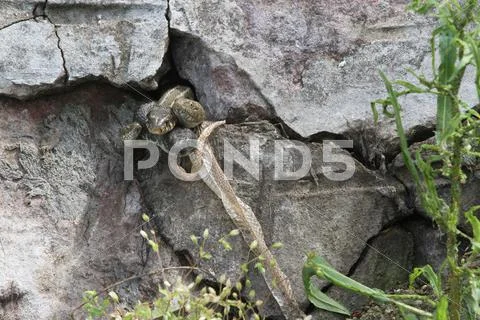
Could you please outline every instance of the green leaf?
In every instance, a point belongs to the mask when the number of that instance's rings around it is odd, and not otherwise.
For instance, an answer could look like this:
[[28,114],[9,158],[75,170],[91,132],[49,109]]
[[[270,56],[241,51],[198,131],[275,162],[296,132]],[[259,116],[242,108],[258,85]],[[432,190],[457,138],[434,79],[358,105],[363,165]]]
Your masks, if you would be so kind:
[[265,273],[265,269],[264,266],[261,262],[257,262],[256,264],[255,262],[254,268],[258,270],[259,272],[263,274]]
[[437,320],[448,320],[448,296],[444,295],[445,296],[442,296],[439,302],[438,302],[436,310],[434,314],[434,319]]
[[273,243],[271,247],[273,248],[271,249],[278,249],[283,248],[283,243],[279,242],[274,242],[276,243]]
[[228,235],[228,236],[232,237],[234,236],[238,236],[240,233],[239,229],[234,229],[230,231]]
[[380,75],[384,83],[388,93],[390,101],[394,109],[394,113],[397,132],[400,140],[400,145],[404,162],[413,178],[414,181],[417,187],[420,187],[420,177],[416,167],[415,166],[409,151],[408,146],[407,138],[405,134],[402,122],[401,115],[401,108],[398,102],[396,93],[393,88],[392,83],[388,79],[384,73],[380,71]]
[[[443,85],[449,85],[449,80],[455,71],[455,65],[457,58],[457,46],[455,43],[454,33],[450,30],[445,28],[439,32],[439,51],[440,55],[439,76],[438,82]],[[437,123],[436,125],[437,141],[443,140],[445,129],[447,126],[454,113],[454,103],[451,97],[445,94],[437,96]]]
[[200,258],[207,260],[211,260],[212,258],[212,254],[211,254],[208,252],[203,251],[201,252],[200,253]]
[[412,272],[409,277],[410,288],[413,288],[413,285],[416,279],[421,276],[424,276],[432,287],[433,290],[436,296],[439,297],[443,295],[442,289],[441,280],[439,276],[438,276],[430,265],[425,265],[424,267],[416,268]]
[[303,272],[304,286],[309,288],[310,279],[313,275],[326,280],[337,286],[374,299],[383,302],[388,302],[392,300],[382,291],[378,289],[372,289],[348,277],[337,271],[324,259],[322,257],[310,254],[304,267]]
[[143,319],[151,319],[152,317],[152,311],[149,305],[145,303],[140,303],[136,305],[135,310],[135,314],[138,318]]
[[247,273],[248,271],[248,264],[246,263],[244,263],[240,265],[240,268],[243,273]]
[[461,115],[459,114],[455,114],[457,115],[452,116],[449,121],[444,128],[443,134],[440,138],[440,140],[436,140],[441,144],[445,144],[445,140],[448,138],[453,136],[457,130],[457,129],[461,123]]
[[464,55],[460,62],[456,66],[454,72],[452,73],[447,81],[449,83],[455,81],[455,78],[461,74],[466,67],[467,65],[471,64],[473,57],[472,53],[467,55]]
[[398,80],[394,82],[394,83],[402,86],[409,90],[412,93],[425,93],[426,91],[426,90],[415,85],[407,81],[399,80]]
[[469,209],[469,210],[465,212],[465,215],[467,219],[472,227],[473,235],[473,239],[471,240],[473,253],[475,254],[479,254],[480,252],[480,220],[473,214],[477,211],[480,210],[480,206],[474,206]]
[[468,313],[468,320],[474,320],[479,319],[475,316],[480,314],[480,280],[477,276],[470,272],[469,277],[469,285],[466,291],[465,299],[465,303]]
[[224,250],[229,251],[233,250],[231,245],[228,241],[223,238],[222,238],[217,241],[223,246]]
[[159,247],[157,243],[152,240],[148,240],[148,243],[151,247],[154,252],[158,252],[159,251]]
[[476,69],[476,78],[475,80],[478,98],[479,101],[480,99],[480,44],[479,42],[474,40],[472,37],[467,37],[467,42],[469,46],[470,52],[471,52],[473,56],[473,60],[475,61]]
[[198,239],[195,235],[191,235],[190,238],[193,244],[197,246],[198,246]]
[[351,314],[349,310],[341,304],[328,296],[322,292],[316,287],[310,283],[310,288],[307,292],[307,296],[310,302],[316,307],[320,309],[341,314],[347,315],[349,316]]
[[436,0],[412,0],[409,5],[408,8],[420,14],[425,14],[429,12],[434,8],[436,4]]

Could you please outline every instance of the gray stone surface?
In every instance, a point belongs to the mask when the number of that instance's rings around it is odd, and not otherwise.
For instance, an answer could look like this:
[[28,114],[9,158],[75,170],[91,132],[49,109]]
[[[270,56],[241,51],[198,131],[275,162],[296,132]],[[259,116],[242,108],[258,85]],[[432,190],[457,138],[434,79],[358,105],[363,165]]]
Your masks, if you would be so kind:
[[61,81],[65,75],[62,65],[62,58],[61,53],[57,46],[58,39],[55,34],[54,26],[47,21],[41,21],[29,20],[17,23],[0,30],[0,68],[0,93],[20,97],[24,97],[45,89],[61,85]]
[[[286,246],[277,253],[279,264],[292,281],[295,293],[302,303],[306,303],[301,280],[301,271],[306,252],[313,251],[324,256],[342,272],[346,272],[358,259],[368,240],[375,235],[387,224],[405,215],[403,186],[392,180],[381,178],[355,161],[356,170],[352,178],[346,181],[330,181],[325,175],[330,166],[323,162],[322,145],[314,143],[308,145],[312,155],[312,170],[318,182],[317,186],[312,176],[308,175],[297,181],[277,181],[273,179],[274,165],[274,141],[282,138],[271,124],[264,122],[249,125],[228,125],[217,132],[212,139],[219,161],[223,163],[223,138],[248,157],[250,139],[258,139],[260,147],[260,180],[256,179],[237,165],[233,167],[233,185],[238,195],[250,205],[261,223],[268,243],[281,242]],[[219,199],[200,181],[192,183],[179,181],[170,174],[165,156],[156,168],[138,172],[142,187],[145,192],[145,201],[160,219],[160,230],[177,251],[187,253],[201,266],[214,270],[217,275],[226,274],[235,279],[239,276],[238,266],[248,256],[248,249],[240,238],[234,242],[233,252],[224,252],[221,246],[212,244],[209,248],[214,258],[210,263],[198,260],[195,248],[188,237],[192,234],[200,235],[207,227],[215,240],[235,228],[225,212]],[[286,155],[285,168],[298,168],[302,160],[297,153]],[[335,165],[335,170],[344,171],[342,165]]]
[[157,79],[167,71],[169,65],[163,61],[168,45],[168,23],[165,17],[167,2],[162,0],[114,1],[88,1],[51,0],[47,3],[10,1],[2,2],[0,6],[6,13],[0,20],[1,53],[0,84],[0,93],[16,97],[25,98],[47,89],[51,89],[69,83],[95,79],[105,79],[115,85],[122,86],[131,83],[147,90],[157,89]]
[[[406,1],[384,1],[376,2],[354,1],[346,2],[292,1],[200,1],[170,0],[170,23],[174,37],[172,43],[173,57],[180,74],[195,86],[200,100],[215,118],[224,118],[229,110],[250,103],[266,110],[272,110],[292,129],[304,138],[324,133],[342,134],[354,139],[362,153],[371,153],[362,156],[368,161],[377,154],[394,154],[398,145],[393,120],[383,118],[378,128],[374,129],[370,104],[372,100],[385,97],[385,89],[377,70],[383,70],[392,78],[412,79],[405,68],[421,69],[429,75],[430,62],[428,38],[433,25],[430,20],[405,12]],[[404,101],[404,123],[408,133],[433,127],[435,106],[433,98],[415,95]],[[465,97],[476,97],[474,86],[468,84],[463,90]]]
[[433,222],[417,219],[415,220],[407,221],[404,226],[413,236],[415,246],[414,265],[417,266],[431,265],[435,271],[440,270],[442,264],[446,258],[446,237],[439,229],[435,227]]
[[[203,102],[208,106],[217,91],[225,87],[225,68],[218,60],[230,60],[229,65],[237,69],[228,79],[242,76],[250,80],[249,88],[233,91],[229,100],[215,107],[225,110],[234,106],[237,100],[246,101],[260,95],[265,101],[263,105],[271,104],[279,116],[293,129],[304,137],[323,131],[338,133],[346,131],[347,121],[371,118],[369,102],[385,92],[377,74],[377,69],[382,69],[395,76],[405,73],[403,68],[420,66],[427,51],[426,32],[430,28],[426,21],[404,13],[404,2],[384,1],[380,3],[366,3],[362,1],[324,3],[298,0],[293,6],[290,1],[269,2],[237,1],[233,0],[217,3],[212,1],[192,2],[181,0],[172,0],[170,4],[172,29],[184,33],[187,40],[173,43],[174,57],[181,75],[192,81],[194,85],[205,88]],[[413,105],[409,114],[411,126],[431,116],[431,109],[418,110]],[[191,49],[206,47],[200,55]],[[211,61],[202,68],[198,67],[201,61]],[[199,84],[207,78],[209,84]],[[188,41],[188,37],[194,37],[194,41]],[[329,121],[333,117],[339,121]]]
[[[132,109],[138,103],[121,92],[110,87],[95,85],[81,88],[72,93],[22,102],[4,98],[0,99],[0,298],[0,318],[8,320],[67,319],[73,308],[79,305],[84,290],[99,290],[117,281],[152,271],[161,266],[154,256],[147,257],[147,250],[139,232],[143,222],[139,216],[145,211],[138,184],[123,181],[123,152],[115,147],[119,143],[118,128],[132,117]],[[158,277],[130,281],[115,290],[129,303],[144,299],[157,290]],[[176,257],[165,244],[161,249],[163,264],[170,266],[178,265]]]
[[[351,278],[367,286],[384,290],[389,290],[405,286],[408,282],[408,278],[413,266],[414,256],[414,241],[411,233],[400,227],[394,227],[383,231],[369,243],[365,254],[360,261],[351,274]],[[368,303],[369,299],[363,296],[335,287],[331,287],[327,292],[328,295],[345,306],[351,311],[359,311],[362,307]],[[315,311],[314,319],[342,319],[345,318],[334,314],[320,311]]]
[[35,0],[15,1],[17,0],[4,0],[0,2],[0,11],[2,14],[0,17],[0,29],[6,28],[8,26],[19,21],[25,20],[33,18],[33,13],[35,6],[40,3]]
[[105,78],[115,85],[124,86],[126,82],[140,85],[144,89],[157,89],[157,73],[162,66],[163,58],[168,46],[168,26],[165,17],[167,3],[163,0],[144,0],[130,1],[114,0],[105,2],[101,1],[89,1],[49,0],[46,12],[48,16],[57,26],[58,34],[61,40],[61,45],[64,55],[66,68],[71,81],[93,78]]

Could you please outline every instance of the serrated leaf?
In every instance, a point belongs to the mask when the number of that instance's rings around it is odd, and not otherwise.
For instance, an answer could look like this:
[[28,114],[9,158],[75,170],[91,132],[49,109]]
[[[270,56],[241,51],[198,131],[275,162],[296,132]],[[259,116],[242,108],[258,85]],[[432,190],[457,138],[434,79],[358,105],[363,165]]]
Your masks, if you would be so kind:
[[465,303],[468,311],[468,316],[469,316],[468,320],[475,320],[477,319],[476,315],[480,315],[480,280],[477,276],[470,272],[469,278],[470,276],[469,283],[469,289],[468,287],[469,294],[466,295]]
[[468,220],[471,226],[472,226],[473,236],[473,240],[472,242],[471,240],[473,253],[476,254],[480,253],[480,220],[473,214],[477,211],[480,210],[480,206],[475,206],[471,208],[466,212],[465,211],[465,216]]

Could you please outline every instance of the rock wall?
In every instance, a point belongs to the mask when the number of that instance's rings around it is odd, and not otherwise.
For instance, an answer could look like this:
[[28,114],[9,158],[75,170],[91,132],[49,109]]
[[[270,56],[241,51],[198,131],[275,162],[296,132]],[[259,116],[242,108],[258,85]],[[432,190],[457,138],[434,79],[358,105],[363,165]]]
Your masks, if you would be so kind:
[[[198,260],[189,236],[209,228],[214,240],[234,228],[219,200],[203,183],[178,181],[168,170],[165,154],[154,168],[135,172],[135,181],[123,181],[124,157],[118,130],[131,121],[135,110],[150,99],[157,99],[167,88],[179,83],[191,85],[211,120],[228,118],[229,123],[214,134],[212,140],[218,160],[222,162],[224,139],[248,156],[250,138],[260,140],[262,174],[257,180],[236,165],[232,183],[239,196],[252,207],[262,225],[268,243],[282,241],[286,248],[276,253],[279,264],[293,283],[295,294],[306,312],[312,312],[302,290],[301,271],[305,252],[313,250],[323,255],[341,272],[360,275],[368,284],[388,286],[407,277],[406,270],[392,271],[392,281],[380,283],[365,270],[386,270],[385,261],[364,252],[373,238],[391,258],[407,269],[411,266],[414,248],[410,234],[402,229],[384,230],[409,217],[415,207],[407,197],[405,187],[390,173],[374,169],[384,166],[399,152],[392,122],[384,120],[374,127],[369,102],[385,94],[376,69],[382,69],[392,77],[405,77],[405,69],[429,67],[427,38],[433,22],[405,12],[405,1],[286,1],[82,0],[0,1],[0,220],[0,319],[66,319],[80,303],[83,290],[100,289],[128,277],[149,273],[163,266],[177,266],[193,263],[236,279],[239,264],[248,258],[248,247],[239,239],[230,252],[212,248],[214,259],[208,263]],[[275,140],[293,141],[302,140],[312,153],[311,173],[298,181],[276,181],[272,178]],[[353,139],[356,172],[351,179],[342,182],[326,179],[326,170],[344,170],[337,166],[325,166],[322,139],[335,137]],[[431,133],[435,112],[429,99],[414,97],[406,103],[405,125],[413,141]],[[125,283],[117,290],[127,304],[154,296],[159,277],[140,277]],[[152,256],[138,232],[155,227],[162,241],[160,260]],[[259,295],[266,300],[265,316],[282,317],[261,280],[254,282]],[[286,167],[294,168],[300,160],[294,153],[286,160]],[[149,225],[140,218],[145,211],[153,218]],[[409,244],[397,251],[399,237]],[[462,92],[470,96],[474,88],[465,87]]]

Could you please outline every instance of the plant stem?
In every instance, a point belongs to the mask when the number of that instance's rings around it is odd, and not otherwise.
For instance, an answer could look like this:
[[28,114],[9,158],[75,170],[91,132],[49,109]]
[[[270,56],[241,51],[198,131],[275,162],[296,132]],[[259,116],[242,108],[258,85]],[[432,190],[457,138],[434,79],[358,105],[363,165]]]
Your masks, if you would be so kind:
[[449,306],[449,314],[451,320],[460,320],[461,298],[461,271],[459,266],[457,233],[458,216],[460,216],[461,206],[461,179],[462,175],[461,166],[461,139],[455,136],[453,143],[453,153],[451,179],[451,201],[450,210],[448,214],[447,221],[448,228],[447,235],[447,257],[449,264],[449,272],[448,276],[449,292],[450,301]]
[[398,301],[392,300],[392,304],[393,303],[398,306],[404,308],[404,309],[414,313],[428,318],[432,318],[434,316],[429,312],[425,311],[411,306],[404,303]]
[[436,303],[429,298],[428,296],[424,296],[415,294],[389,294],[388,297],[395,300],[395,299],[402,300],[420,300],[425,302],[429,304],[434,307],[435,307]]

